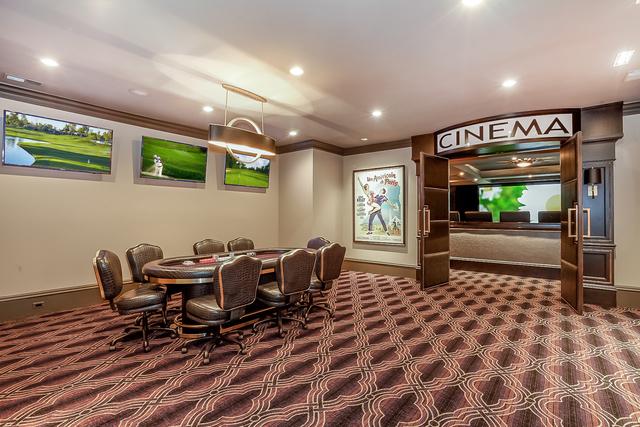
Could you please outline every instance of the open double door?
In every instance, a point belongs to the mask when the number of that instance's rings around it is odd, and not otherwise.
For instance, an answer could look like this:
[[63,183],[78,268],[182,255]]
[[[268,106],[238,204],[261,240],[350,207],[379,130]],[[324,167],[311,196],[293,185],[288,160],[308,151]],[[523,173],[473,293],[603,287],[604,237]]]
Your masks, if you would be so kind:
[[[449,215],[449,159],[421,153],[420,157],[418,186],[419,198],[418,223],[418,260],[420,268],[422,289],[449,283],[450,242]],[[561,219],[561,297],[579,313],[583,311],[583,245],[585,234],[585,215],[587,224],[586,231],[590,231],[590,212],[583,207],[582,195],[583,170],[582,165],[582,135],[581,131],[560,144]]]

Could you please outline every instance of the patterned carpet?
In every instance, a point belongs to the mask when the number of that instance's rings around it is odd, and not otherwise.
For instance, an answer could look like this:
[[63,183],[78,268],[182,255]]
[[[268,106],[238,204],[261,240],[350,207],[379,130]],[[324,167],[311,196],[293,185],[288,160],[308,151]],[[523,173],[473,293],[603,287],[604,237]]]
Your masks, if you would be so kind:
[[248,338],[249,354],[240,357],[231,345],[215,349],[213,364],[204,367],[194,353],[180,354],[180,340],[153,340],[150,353],[142,352],[138,343],[127,343],[116,352],[107,352],[108,337],[121,330],[127,321],[111,313],[106,306],[84,308],[0,325],[0,424],[7,426],[88,425],[335,425],[522,426],[640,426],[640,311],[602,309],[588,305],[584,316],[576,315],[559,300],[559,283],[535,279],[455,271],[448,286],[424,292],[411,280],[345,271],[330,296],[338,308],[332,321],[319,312],[313,317],[308,330],[293,329],[281,340],[271,328]]

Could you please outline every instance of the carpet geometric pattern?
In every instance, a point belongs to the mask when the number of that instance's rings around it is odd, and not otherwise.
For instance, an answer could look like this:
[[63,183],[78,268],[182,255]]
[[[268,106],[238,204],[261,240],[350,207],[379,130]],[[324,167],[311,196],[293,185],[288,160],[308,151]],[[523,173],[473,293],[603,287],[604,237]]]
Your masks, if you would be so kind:
[[105,304],[0,325],[0,424],[5,426],[186,425],[244,426],[309,425],[520,426],[640,426],[640,311],[586,306],[584,316],[577,315],[559,299],[559,282],[492,274],[452,271],[451,284],[423,292],[413,280],[345,271],[329,295],[337,310],[332,320],[322,312],[312,314],[308,330],[293,328],[281,340],[272,327],[247,337],[248,354],[238,355],[235,347],[227,345],[215,349],[209,366],[202,365],[194,349],[184,356],[180,351],[180,340],[153,339],[151,352],[144,354],[138,342],[126,342],[114,352],[108,352],[108,340],[132,320],[113,314]]

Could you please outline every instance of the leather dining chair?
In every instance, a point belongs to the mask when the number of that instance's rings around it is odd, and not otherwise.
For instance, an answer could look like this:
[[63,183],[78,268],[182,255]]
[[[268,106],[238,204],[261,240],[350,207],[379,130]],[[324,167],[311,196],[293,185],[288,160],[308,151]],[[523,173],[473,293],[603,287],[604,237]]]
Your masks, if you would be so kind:
[[330,244],[331,242],[323,237],[315,237],[308,241],[307,245],[307,249],[308,248],[317,250],[326,245]]
[[228,242],[227,244],[227,248],[229,252],[241,251],[246,250],[254,250],[254,242],[248,238],[240,237],[235,239]]
[[[170,332],[172,337],[176,336],[175,331],[167,327],[165,314],[166,300],[164,290],[160,288],[138,287],[123,293],[123,284],[121,263],[117,255],[109,250],[99,250],[93,260],[93,266],[102,299],[109,301],[112,310],[117,311],[120,315],[141,314],[142,318],[141,325],[127,327],[122,334],[111,339],[109,350],[115,350],[117,342],[121,341],[137,333],[141,333],[144,352],[150,351],[149,337],[152,332]],[[163,314],[164,327],[149,327],[148,316],[154,312],[159,312]]]
[[314,302],[314,295],[325,296],[325,292],[331,290],[336,279],[340,276],[346,251],[346,248],[337,243],[333,243],[319,249],[316,255],[316,263],[315,268],[316,278],[311,283],[307,308],[305,312],[305,321],[307,321],[309,314],[315,307],[327,311],[332,318],[334,313],[328,302]]
[[253,330],[263,323],[275,323],[278,328],[278,335],[284,338],[283,321],[297,322],[306,327],[304,319],[284,316],[285,312],[293,308],[297,302],[301,302],[305,293],[309,289],[316,259],[315,252],[303,249],[296,249],[280,256],[277,261],[275,269],[276,281],[263,284],[258,287],[258,300],[265,305],[276,309],[275,317],[266,318],[254,323]]
[[[246,255],[242,255],[214,269],[213,277],[213,294],[197,297],[189,300],[186,305],[187,315],[191,320],[210,327],[210,336],[195,339],[184,343],[182,349],[183,354],[188,351],[188,346],[198,342],[205,342],[203,349],[203,364],[209,364],[211,351],[223,341],[236,344],[240,347],[240,353],[244,355],[245,349],[244,343],[235,340],[221,333],[221,327],[226,323],[240,318],[244,313],[246,307],[255,301],[263,261]],[[242,332],[238,332],[242,340]]]
[[224,242],[219,241],[211,239],[204,239],[193,244],[193,250],[195,255],[200,255],[220,253],[225,252],[225,246]]

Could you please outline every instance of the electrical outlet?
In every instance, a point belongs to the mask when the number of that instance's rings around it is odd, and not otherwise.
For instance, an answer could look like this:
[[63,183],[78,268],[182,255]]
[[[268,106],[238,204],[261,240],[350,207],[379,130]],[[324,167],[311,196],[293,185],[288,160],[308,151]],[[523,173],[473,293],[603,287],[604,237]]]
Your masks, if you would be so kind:
[[45,302],[43,301],[37,301],[32,303],[33,308],[40,308],[44,306]]

